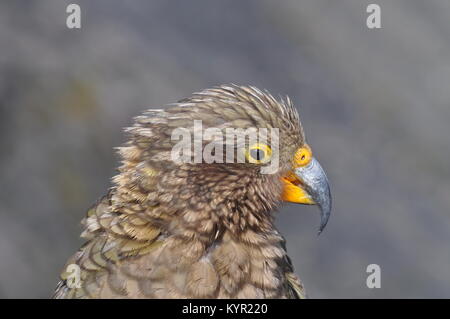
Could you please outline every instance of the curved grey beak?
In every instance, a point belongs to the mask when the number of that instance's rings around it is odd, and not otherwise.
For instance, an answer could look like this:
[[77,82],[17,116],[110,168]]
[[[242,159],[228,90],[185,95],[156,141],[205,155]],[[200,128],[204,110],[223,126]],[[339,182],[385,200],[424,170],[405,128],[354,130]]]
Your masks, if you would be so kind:
[[324,171],[318,161],[314,157],[309,164],[305,166],[296,168],[295,170],[295,174],[301,181],[305,190],[319,207],[321,211],[321,220],[318,235],[322,232],[326,225],[330,216],[331,211],[332,201],[329,184],[328,180]]

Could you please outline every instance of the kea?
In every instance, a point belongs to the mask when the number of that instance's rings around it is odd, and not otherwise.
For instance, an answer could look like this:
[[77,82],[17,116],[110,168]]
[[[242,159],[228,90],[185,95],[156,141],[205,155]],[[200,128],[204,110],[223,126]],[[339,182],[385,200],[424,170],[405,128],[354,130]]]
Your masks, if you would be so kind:
[[[89,209],[83,221],[85,243],[66,263],[53,298],[305,298],[306,294],[287,253],[285,240],[274,225],[274,212],[285,202],[318,205],[321,212],[320,233],[328,222],[331,209],[330,187],[326,176],[307,143],[297,110],[288,97],[276,99],[269,93],[250,86],[239,86],[232,84],[206,89],[163,109],[150,109],[134,119],[134,124],[125,130],[128,140],[118,149],[121,159],[121,165],[108,193]],[[186,142],[180,147],[182,132],[194,138],[193,145]],[[253,138],[250,132],[265,130],[270,133]],[[245,133],[243,138],[236,134],[230,137],[232,130]],[[195,139],[199,130],[203,132],[202,139]]]

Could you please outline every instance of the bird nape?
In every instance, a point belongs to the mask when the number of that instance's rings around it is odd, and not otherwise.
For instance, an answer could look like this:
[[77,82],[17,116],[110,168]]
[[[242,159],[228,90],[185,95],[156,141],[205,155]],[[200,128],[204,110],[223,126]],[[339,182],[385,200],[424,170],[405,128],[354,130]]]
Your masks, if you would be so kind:
[[283,202],[318,205],[321,211],[320,232],[326,226],[331,210],[331,198],[327,178],[306,142],[298,114],[289,98],[277,100],[267,92],[253,87],[224,85],[196,93],[164,109],[152,109],[135,118],[134,124],[126,129],[128,141],[118,150],[122,160],[118,175],[113,178],[113,188],[90,209],[83,220],[85,245],[67,261],[53,298],[305,298],[304,288],[294,272],[283,238],[274,226],[274,210]]

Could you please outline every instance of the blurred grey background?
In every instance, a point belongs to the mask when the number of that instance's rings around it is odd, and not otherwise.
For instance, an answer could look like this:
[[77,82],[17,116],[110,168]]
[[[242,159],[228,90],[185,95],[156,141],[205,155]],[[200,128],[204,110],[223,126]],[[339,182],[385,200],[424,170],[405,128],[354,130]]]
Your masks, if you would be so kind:
[[[326,230],[320,237],[316,236],[319,219],[317,208],[291,205],[284,207],[278,217],[278,227],[285,236],[295,266],[311,298],[385,298],[450,297],[450,0],[364,0],[208,1],[41,0],[37,1],[1,1],[0,9],[0,297],[48,298],[52,293],[65,260],[81,246],[79,222],[90,205],[108,189],[119,160],[113,149],[124,141],[122,127],[129,125],[133,116],[150,107],[159,107],[187,96],[192,92],[223,83],[251,84],[278,94],[289,95],[300,110],[308,139],[331,180],[334,199],[334,212]],[[82,11],[82,28],[71,30],[66,27],[66,5],[78,2]],[[381,5],[381,29],[366,28],[366,7],[371,1]],[[373,263],[381,265],[381,289],[368,289],[366,285],[366,266]]]

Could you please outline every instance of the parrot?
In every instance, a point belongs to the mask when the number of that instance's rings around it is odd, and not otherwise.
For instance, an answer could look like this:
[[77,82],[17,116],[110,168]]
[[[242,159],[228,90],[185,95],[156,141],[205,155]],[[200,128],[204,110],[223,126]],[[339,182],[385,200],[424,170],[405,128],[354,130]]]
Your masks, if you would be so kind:
[[[289,97],[276,99],[268,91],[249,86],[225,84],[194,93],[189,97],[160,109],[149,109],[135,118],[132,125],[125,129],[126,141],[117,149],[121,162],[108,192],[91,207],[82,221],[84,244],[67,262],[62,271],[53,298],[61,299],[84,298],[130,298],[285,299],[304,299],[307,295],[287,253],[286,241],[275,226],[276,213],[284,203],[317,205],[320,211],[319,233],[325,228],[331,213],[331,193],[327,177],[307,142],[297,109]],[[253,138],[250,132],[261,132],[262,138]],[[236,132],[244,132],[244,138],[237,136]]]

